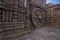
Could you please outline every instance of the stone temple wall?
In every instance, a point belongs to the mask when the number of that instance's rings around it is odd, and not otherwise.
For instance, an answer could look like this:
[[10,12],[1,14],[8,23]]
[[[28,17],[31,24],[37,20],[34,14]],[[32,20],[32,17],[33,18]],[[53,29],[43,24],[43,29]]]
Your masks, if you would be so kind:
[[47,6],[46,14],[46,18],[45,16],[46,22],[45,21],[46,26],[57,28],[60,28],[60,5],[59,7],[60,3],[59,5],[55,5],[55,6],[48,8]]
[[[10,39],[22,36],[23,34],[31,32],[31,26],[32,26],[31,23],[32,25],[30,15],[30,10],[31,6],[30,5],[30,1],[26,0],[27,1],[23,0],[3,0],[1,1],[0,2],[0,40],[10,40]],[[26,5],[23,4],[26,2]],[[35,5],[34,3],[33,5]],[[36,7],[37,7],[37,6],[36,5]],[[38,6],[38,8],[39,8],[39,7]],[[32,9],[33,9],[33,8],[32,7]],[[42,8],[42,10],[43,10],[43,9]],[[31,12],[31,14],[32,14],[32,13]],[[32,27],[32,28],[33,28],[34,27]]]

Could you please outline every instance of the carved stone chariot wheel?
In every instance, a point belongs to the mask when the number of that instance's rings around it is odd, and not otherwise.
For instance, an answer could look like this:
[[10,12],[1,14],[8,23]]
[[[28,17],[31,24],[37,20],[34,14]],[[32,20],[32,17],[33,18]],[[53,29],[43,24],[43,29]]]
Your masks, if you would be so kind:
[[43,16],[44,11],[41,9],[37,8],[33,10],[32,15],[32,20],[33,24],[37,27],[40,27],[43,23],[44,14]]

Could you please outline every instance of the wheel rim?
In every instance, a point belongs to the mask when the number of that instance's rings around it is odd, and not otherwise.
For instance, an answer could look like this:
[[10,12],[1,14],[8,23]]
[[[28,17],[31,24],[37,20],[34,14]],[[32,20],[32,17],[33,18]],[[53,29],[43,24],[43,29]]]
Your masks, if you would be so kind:
[[39,9],[34,9],[33,13],[32,14],[32,20],[33,24],[37,27],[42,25],[43,21],[43,11]]

